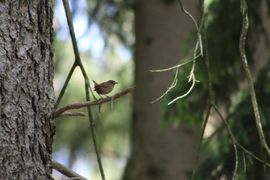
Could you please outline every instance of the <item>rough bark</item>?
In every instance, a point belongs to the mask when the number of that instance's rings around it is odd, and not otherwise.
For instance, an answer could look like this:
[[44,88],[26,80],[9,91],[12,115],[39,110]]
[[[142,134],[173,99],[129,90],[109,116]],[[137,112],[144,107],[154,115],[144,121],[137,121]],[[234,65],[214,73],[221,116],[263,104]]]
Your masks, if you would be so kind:
[[[167,88],[172,80],[172,73],[150,73],[149,70],[154,69],[166,68],[178,63],[181,57],[181,45],[188,33],[195,29],[190,19],[182,13],[179,6],[176,1],[137,0],[135,8],[135,36],[136,34],[135,57],[136,61],[135,80],[136,87],[134,97],[134,110],[131,130],[132,132],[131,137],[132,145],[130,158],[127,165],[124,176],[124,180],[179,180],[188,179],[195,164],[196,151],[198,146],[199,133],[199,129],[193,129],[183,124],[176,128],[172,126],[166,128],[162,128],[162,119],[161,106],[160,102],[149,104],[152,100],[162,94]],[[198,16],[198,2],[185,0],[184,3],[187,9],[189,9],[193,15]]]
[[0,113],[1,117],[0,122],[0,179],[34,179],[36,180],[51,179],[51,164],[52,140],[54,128],[50,121],[50,116],[53,110],[54,99],[53,82],[52,38],[53,37],[52,28],[52,22],[53,14],[51,1],[41,0],[4,0],[0,2]]

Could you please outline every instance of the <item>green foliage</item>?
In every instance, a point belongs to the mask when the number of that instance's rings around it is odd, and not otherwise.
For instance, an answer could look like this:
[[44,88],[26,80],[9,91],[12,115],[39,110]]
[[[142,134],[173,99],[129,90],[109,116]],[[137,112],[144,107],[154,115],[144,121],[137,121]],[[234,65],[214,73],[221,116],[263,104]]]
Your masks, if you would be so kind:
[[[213,0],[208,2],[208,4],[204,23],[210,64],[210,72],[215,99],[215,103],[224,108],[225,113],[236,139],[245,147],[253,152],[259,157],[264,158],[264,153],[260,145],[257,132],[249,95],[248,90],[240,91],[240,87],[245,81],[242,71],[242,67],[239,52],[239,41],[242,22],[240,11],[240,1],[236,0]],[[184,122],[192,125],[202,123],[206,108],[209,103],[208,90],[208,80],[205,57],[197,60],[195,73],[196,77],[200,82],[196,83],[195,87],[189,95],[167,107],[167,103],[186,92],[191,83],[187,83],[187,77],[191,68],[190,65],[184,66],[179,73],[177,86],[171,91],[164,101],[163,99],[164,115],[166,123],[173,122],[177,124]],[[220,127],[216,129],[211,140],[207,141],[202,148],[201,155],[203,158],[196,174],[196,179],[220,179],[222,178],[231,179],[234,168],[235,160],[234,150],[228,132],[219,118],[214,121],[220,122]],[[249,30],[246,49],[247,58],[251,67],[257,62],[252,58],[258,42],[258,35],[266,35],[261,19],[260,12],[262,0],[248,0],[249,26]],[[266,137],[270,136],[270,127],[269,122],[270,114],[268,97],[270,96],[270,88],[269,84],[270,72],[269,62],[260,72],[256,81],[256,91]],[[262,164],[257,162],[248,156],[244,156],[242,151],[239,150],[239,179],[264,179],[265,171]],[[194,32],[193,36],[189,35],[185,44],[184,51],[191,57],[192,55],[191,46],[196,37]],[[246,164],[246,171],[243,170],[244,166],[243,159],[245,158]],[[268,137],[267,141],[270,142]]]
[[[210,71],[213,88],[217,102],[218,103],[226,104],[230,107],[231,102],[230,98],[232,94],[237,92],[239,89],[239,82],[243,80],[242,67],[239,54],[239,47],[238,47],[242,22],[241,18],[239,1],[235,0],[226,1],[218,0],[214,0],[208,5],[204,23],[210,64]],[[195,74],[200,83],[197,83],[196,87],[189,96],[182,99],[173,104],[165,110],[165,118],[171,113],[166,111],[174,111],[174,115],[182,117],[191,112],[193,113],[194,118],[180,118],[183,120],[193,121],[197,117],[202,117],[202,113],[207,103],[208,84],[207,69],[206,70],[204,55],[204,58],[197,60]],[[253,43],[257,33],[263,33],[263,27],[259,18],[259,10],[260,1],[249,1],[250,27],[247,50],[247,56],[250,64],[252,67],[253,61],[252,54],[256,43]],[[169,95],[167,100],[165,100],[165,104],[176,97],[183,94],[190,86],[185,77],[189,75],[190,67],[188,66],[183,66],[179,75],[179,79],[177,86]],[[192,57],[193,50],[192,45],[197,35],[195,34],[189,34],[186,41],[183,50],[188,53],[187,57]],[[194,107],[196,111],[199,115],[194,115]],[[201,118],[195,121],[199,122]]]
[[[205,69],[205,64],[202,59],[198,59],[196,63],[196,69],[195,71],[196,77],[200,82],[195,83],[195,86],[189,95],[183,98],[168,106],[169,102],[178,96],[185,94],[191,86],[192,82],[188,82],[188,76],[190,72],[192,63],[185,66],[179,71],[178,78],[178,82],[176,87],[164,98],[163,102],[163,110],[164,118],[167,123],[173,122],[175,124],[179,124],[182,122],[188,123],[190,125],[197,125],[201,122],[204,110],[208,102],[207,99],[208,97],[206,89],[207,89],[207,79]],[[202,91],[203,88],[206,91]],[[199,69],[199,71],[196,70]]]
[[[243,80],[243,76],[238,72],[241,67],[239,57],[238,47],[239,35],[241,22],[239,10],[239,1],[216,1],[209,8],[215,13],[216,17],[212,19],[213,23],[217,29],[214,29],[210,23],[206,31],[208,35],[209,54],[211,67],[219,67],[217,68],[211,68],[211,72],[213,79],[215,93],[218,101],[222,100],[230,110],[227,116],[234,135],[238,142],[251,151],[263,159],[264,155],[261,145],[260,145],[255,123],[254,118],[253,110],[251,106],[250,97],[248,91],[239,92],[239,85]],[[217,179],[224,177],[231,179],[235,163],[234,150],[227,131],[224,127],[217,130],[215,139],[209,144],[207,144],[205,148],[214,144],[220,148],[207,152],[208,155],[218,151],[217,157],[209,156],[200,166],[198,174],[198,179],[203,179],[206,177],[212,177],[209,179]],[[258,39],[258,34],[264,33],[263,27],[260,19],[259,12],[261,1],[248,1],[249,9],[249,18],[250,24],[248,40],[246,49],[250,67],[255,63],[252,56],[257,45],[255,39]],[[255,87],[263,121],[264,130],[269,130],[270,126],[265,122],[269,117],[269,103],[265,98],[270,95],[267,91],[269,87],[268,83],[267,74],[269,74],[270,67],[269,64],[262,70],[261,70],[257,79]],[[239,160],[239,179],[264,179],[265,170],[263,170],[263,165],[246,155],[238,148]],[[235,97],[236,92],[238,99],[233,101],[231,97]],[[246,169],[244,170],[243,158],[247,159],[245,162]],[[222,48],[214,48],[224,42]],[[269,131],[265,131],[265,136],[269,138]],[[218,37],[213,33],[216,31],[225,33],[218,33]],[[228,20],[221,19],[227,14]],[[217,72],[223,68],[223,73]],[[221,22],[225,22],[224,27]],[[210,169],[208,165],[212,165]],[[235,9],[232,11],[228,10]]]
[[[225,176],[230,179],[233,171],[235,159],[234,156],[234,150],[228,133],[225,127],[223,127],[216,130],[215,137],[211,139],[211,142],[205,143],[203,148],[202,155],[207,157],[205,158],[200,165],[199,171],[197,173],[197,179],[204,179],[207,177],[212,177],[209,179],[219,179],[220,176]],[[257,156],[263,159],[265,155],[260,145],[258,135],[256,131],[253,112],[250,101],[250,98],[246,90],[242,96],[241,100],[231,111],[227,118],[229,122],[233,133],[238,142]],[[261,112],[263,119],[263,126],[268,144],[270,141],[270,133],[269,131],[270,127],[269,123],[270,111],[270,105],[268,99],[265,97],[270,97],[270,94],[268,90],[270,86],[268,82],[270,81],[269,73],[270,71],[270,62],[269,62],[259,74],[256,83],[256,90]],[[264,175],[268,172],[264,168],[262,163],[258,163],[257,161],[246,155],[238,148],[239,160],[239,174],[242,179],[264,179]],[[244,172],[244,158],[246,169]],[[219,173],[212,173],[217,172]]]

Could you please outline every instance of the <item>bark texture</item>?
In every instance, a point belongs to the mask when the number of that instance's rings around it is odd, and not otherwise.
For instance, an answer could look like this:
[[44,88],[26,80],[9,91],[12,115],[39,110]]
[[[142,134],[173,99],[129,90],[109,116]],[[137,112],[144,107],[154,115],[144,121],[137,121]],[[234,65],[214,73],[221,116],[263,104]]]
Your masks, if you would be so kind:
[[[132,119],[131,136],[132,145],[131,150],[131,155],[126,168],[124,176],[124,180],[179,180],[188,179],[195,164],[196,151],[198,146],[199,136],[199,129],[192,129],[183,124],[179,127],[174,127],[162,128],[162,119],[161,106],[160,102],[150,104],[150,102],[165,92],[172,80],[172,72],[162,73],[150,73],[149,69],[158,69],[170,67],[178,63],[182,56],[181,51],[181,46],[190,31],[195,29],[191,20],[185,15],[181,11],[177,1],[171,0],[137,0],[135,7],[135,36],[136,34],[135,57],[136,61],[135,80],[136,87],[134,97],[134,110]],[[196,17],[198,14],[198,1],[191,1],[187,0],[183,2],[188,10]]]
[[10,179],[23,180],[33,179],[38,180],[51,179],[51,157],[54,126],[50,123],[50,116],[53,110],[54,99],[53,82],[52,38],[53,37],[52,22],[53,16],[52,5],[52,1],[42,0],[4,0],[0,2],[0,113],[1,117],[0,122],[0,180]]

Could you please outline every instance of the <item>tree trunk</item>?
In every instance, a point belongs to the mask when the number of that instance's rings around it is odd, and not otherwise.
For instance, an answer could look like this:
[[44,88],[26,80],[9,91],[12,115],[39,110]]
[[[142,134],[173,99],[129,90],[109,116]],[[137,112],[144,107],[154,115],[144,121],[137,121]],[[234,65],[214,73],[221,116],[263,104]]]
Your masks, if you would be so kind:
[[52,22],[53,18],[52,1],[40,0],[32,0],[28,1],[20,0],[9,0],[0,2],[0,112],[1,116],[0,123],[0,180],[9,179],[33,179],[37,180],[52,179],[51,174],[51,156],[54,127],[50,121],[50,115],[53,110],[54,99],[53,80],[52,40],[53,36]]
[[[172,80],[172,72],[158,73],[150,73],[149,69],[158,69],[170,67],[178,63],[182,56],[181,51],[181,45],[189,32],[195,29],[193,23],[187,16],[183,14],[177,1],[171,0],[137,0],[135,7],[135,22],[136,50],[135,55],[136,61],[135,80],[136,88],[134,96],[134,108],[132,125],[131,130],[132,131],[131,138],[132,144],[131,151],[131,155],[126,168],[124,176],[124,180],[179,180],[188,179],[195,164],[196,151],[198,146],[199,136],[199,129],[192,129],[183,124],[178,127],[170,126],[162,129],[162,119],[161,106],[160,101],[150,105],[150,102],[165,92]],[[183,2],[188,10],[196,17],[198,16],[198,2],[187,0]]]

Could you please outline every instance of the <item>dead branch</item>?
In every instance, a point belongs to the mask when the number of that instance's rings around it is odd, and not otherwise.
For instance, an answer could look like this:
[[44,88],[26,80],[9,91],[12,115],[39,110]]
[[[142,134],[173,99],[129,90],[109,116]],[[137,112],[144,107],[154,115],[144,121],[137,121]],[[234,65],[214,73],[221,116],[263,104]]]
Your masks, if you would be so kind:
[[99,105],[113,101],[129,93],[133,92],[134,88],[135,87],[133,87],[128,88],[128,89],[116,94],[111,97],[103,98],[93,101],[88,101],[76,103],[70,104],[58,109],[53,113],[52,117],[55,118],[59,117],[60,116],[65,112],[69,110],[75,109],[79,109],[84,107],[88,107],[92,106]]
[[73,179],[74,178],[75,178],[79,180],[87,180],[87,178],[83,177],[72,170],[57,162],[56,161],[52,161],[52,168],[56,170],[66,176]]

